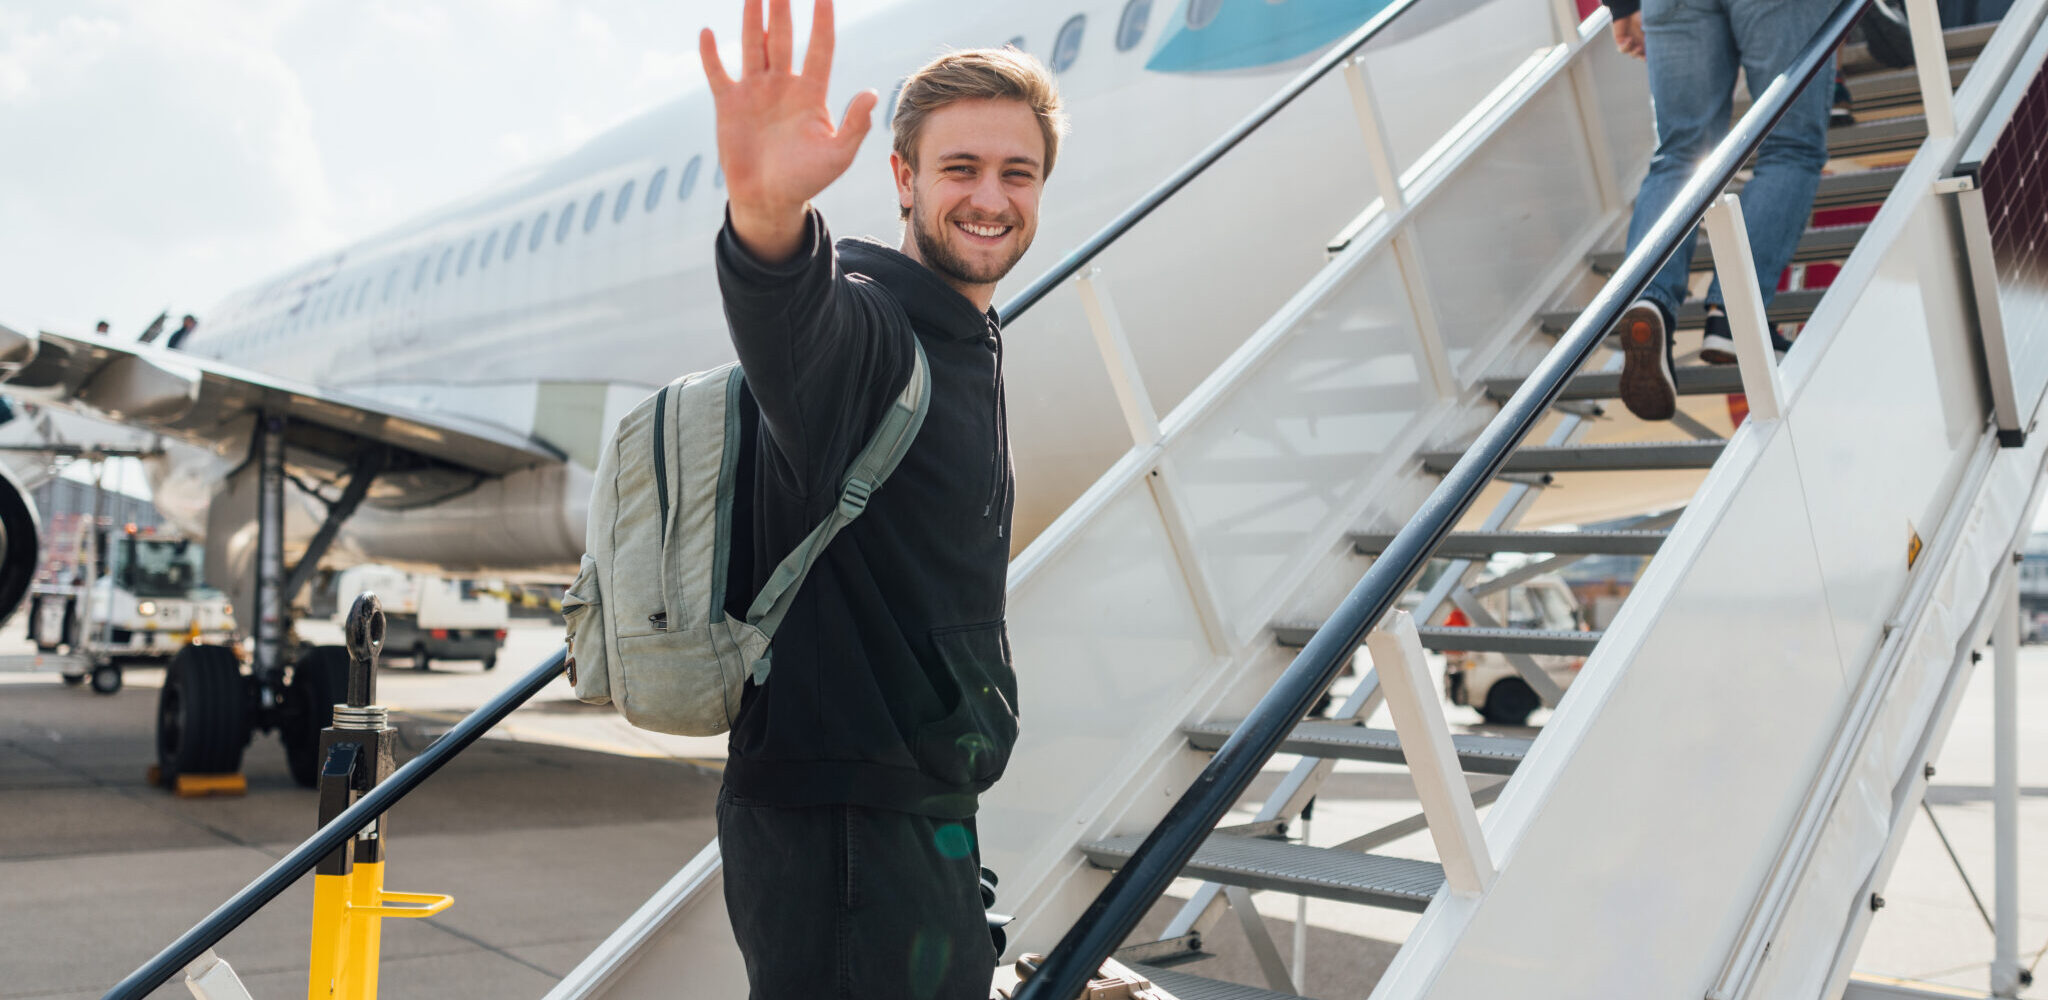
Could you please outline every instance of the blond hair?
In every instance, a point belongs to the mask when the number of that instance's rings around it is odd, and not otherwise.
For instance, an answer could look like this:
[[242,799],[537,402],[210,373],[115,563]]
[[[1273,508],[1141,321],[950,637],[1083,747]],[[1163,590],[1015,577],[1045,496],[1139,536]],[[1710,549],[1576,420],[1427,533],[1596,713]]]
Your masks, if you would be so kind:
[[940,56],[910,75],[902,85],[892,119],[894,151],[915,168],[915,149],[929,114],[956,101],[980,99],[1004,99],[1024,102],[1037,118],[1045,141],[1044,175],[1050,177],[1068,121],[1052,72],[1032,55],[1007,47],[957,50]]

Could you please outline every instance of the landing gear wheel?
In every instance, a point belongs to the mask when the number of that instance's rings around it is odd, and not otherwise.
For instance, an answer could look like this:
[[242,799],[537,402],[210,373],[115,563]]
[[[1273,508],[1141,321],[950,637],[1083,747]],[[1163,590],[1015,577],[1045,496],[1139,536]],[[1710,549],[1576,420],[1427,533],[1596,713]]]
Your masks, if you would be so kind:
[[250,736],[249,699],[245,678],[233,653],[225,647],[193,644],[180,649],[169,665],[159,700],[157,727],[157,754],[160,780],[169,788],[180,774],[226,774],[240,772],[242,754]]
[[88,676],[82,673],[78,674],[66,673],[61,675],[63,683],[67,687],[75,687],[84,683]]
[[123,686],[122,668],[113,664],[102,664],[94,667],[91,673],[91,687],[97,694],[110,695],[118,692]]
[[487,672],[494,670],[498,662],[498,657],[494,654],[483,657],[481,661],[482,669]]
[[417,671],[426,671],[430,669],[431,657],[422,643],[413,647],[411,654],[413,668]]
[[349,658],[345,646],[315,646],[294,666],[292,678],[286,688],[284,710],[278,725],[290,773],[299,786],[311,788],[317,786],[321,761],[318,756],[320,733],[331,724],[334,705],[345,702],[349,669]]
[[1533,712],[1540,704],[1540,699],[1525,681],[1518,677],[1510,677],[1498,681],[1491,687],[1479,712],[1486,722],[1493,725],[1524,726]]

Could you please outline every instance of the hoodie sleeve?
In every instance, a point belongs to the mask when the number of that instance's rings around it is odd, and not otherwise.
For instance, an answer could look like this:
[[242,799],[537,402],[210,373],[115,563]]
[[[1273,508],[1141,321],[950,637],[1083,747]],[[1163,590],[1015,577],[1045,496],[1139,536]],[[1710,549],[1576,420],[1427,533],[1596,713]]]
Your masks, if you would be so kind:
[[908,377],[912,362],[908,323],[874,285],[843,273],[822,216],[813,208],[798,252],[787,262],[768,266],[752,256],[732,232],[729,219],[717,238],[715,259],[729,331],[771,443],[787,465],[776,472],[785,484],[805,499],[836,494],[844,469]]
[[1640,0],[1603,0],[1604,5],[1608,7],[1614,20],[1618,20],[1637,13],[1640,8]]

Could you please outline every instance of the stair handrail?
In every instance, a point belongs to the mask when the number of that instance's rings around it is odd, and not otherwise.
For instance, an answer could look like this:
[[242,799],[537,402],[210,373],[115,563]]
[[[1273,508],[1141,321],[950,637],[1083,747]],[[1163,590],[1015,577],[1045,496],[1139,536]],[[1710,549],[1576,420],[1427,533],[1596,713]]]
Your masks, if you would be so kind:
[[1294,727],[1307,714],[1375,624],[1385,616],[1475,500],[1535,426],[1626,309],[1646,287],[1823,65],[1871,0],[1842,0],[1783,73],[1772,81],[1701,164],[1679,194],[1531,374],[1470,446],[1230,737],[1025,983],[1016,1000],[1062,1000],[1079,994],[1091,976],[1133,930],[1224,815],[1232,808]]
[[103,1000],[140,1000],[200,956],[317,865],[322,858],[335,851],[539,691],[565,670],[567,650],[565,646],[520,680],[465,717],[413,759],[367,793],[104,995]]
[[997,309],[1006,325],[1045,297],[1060,284],[1076,275],[1099,255],[1292,102],[1314,84],[1346,62],[1421,0],[1393,0],[1232,127],[1077,248]]

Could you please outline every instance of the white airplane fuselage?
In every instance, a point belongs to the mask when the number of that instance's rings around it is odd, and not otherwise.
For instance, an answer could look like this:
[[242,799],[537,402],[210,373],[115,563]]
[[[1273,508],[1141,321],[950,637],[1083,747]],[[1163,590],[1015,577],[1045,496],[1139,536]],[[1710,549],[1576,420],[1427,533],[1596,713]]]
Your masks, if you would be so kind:
[[[616,418],[661,383],[732,359],[710,252],[725,209],[710,96],[702,88],[598,137],[567,157],[518,173],[476,196],[329,253],[226,298],[181,350],[415,410],[484,421],[547,441],[570,461],[481,483],[437,502],[395,510],[372,501],[356,514],[329,557],[332,562],[383,561],[452,572],[548,575],[573,570],[582,547],[589,467]],[[997,304],[1056,262],[1280,88],[1314,56],[1384,6],[1385,0],[1159,0],[1085,0],[1014,7],[911,0],[841,30],[831,103],[836,112],[860,88],[880,91],[885,109],[900,78],[942,50],[1014,40],[1055,67],[1074,126],[1044,193],[1037,244],[997,293]],[[1260,165],[1214,183],[1259,186],[1195,212],[1164,210],[1104,259],[1160,411],[1175,403],[1264,320],[1272,299],[1249,294],[1242,309],[1181,295],[1175,277],[1214,237],[1271,242],[1285,252],[1249,253],[1232,275],[1248,289],[1292,289],[1320,263],[1322,243],[1364,208],[1373,193],[1356,132],[1334,137],[1311,116],[1283,114],[1235,156]],[[1096,356],[1030,349],[1038,331],[1080,323],[1072,305],[1011,327],[1008,369],[1020,490],[1016,536],[1026,543],[1131,443],[1116,412],[1066,398],[1106,391]],[[1398,101],[1383,96],[1392,128],[1448,125],[1472,101],[1449,81],[1491,56],[1470,32],[1483,10],[1462,0],[1445,0],[1385,53],[1399,64],[1425,67]],[[886,111],[881,109],[853,167],[817,201],[835,235],[900,240]],[[207,504],[239,457],[183,449],[150,465],[158,506],[185,531],[203,532]],[[318,524],[311,499],[295,495],[294,541]],[[1334,77],[1302,100],[1344,100],[1342,81]],[[1080,17],[1078,49],[1056,49],[1055,38]],[[1243,25],[1278,16],[1271,38]],[[1333,173],[1348,197],[1332,202]]]

